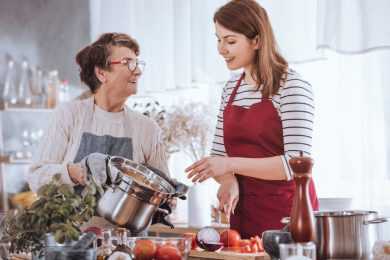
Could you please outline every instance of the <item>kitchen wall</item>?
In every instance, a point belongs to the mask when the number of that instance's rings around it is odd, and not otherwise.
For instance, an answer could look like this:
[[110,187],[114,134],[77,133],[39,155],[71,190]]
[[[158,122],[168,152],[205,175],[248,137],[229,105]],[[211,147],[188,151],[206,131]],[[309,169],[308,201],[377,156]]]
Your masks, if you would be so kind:
[[44,69],[58,69],[60,74],[60,79],[69,79],[71,83],[79,85],[78,70],[74,60],[75,54],[80,48],[89,43],[90,39],[89,10],[89,0],[83,0],[0,0],[0,83],[4,82],[5,66],[5,54],[10,53],[16,60],[20,61],[23,56],[27,57],[33,65],[38,65]]
[[[77,51],[90,42],[89,0],[0,0],[0,94],[2,94],[2,86],[5,78],[7,54],[9,54],[19,63],[24,56],[28,59],[31,65],[36,65],[46,70],[58,69],[60,78],[69,80],[71,84],[79,86],[78,71],[74,58]],[[17,114],[12,117],[10,113],[0,111],[0,145],[3,141],[5,149],[18,151],[25,148],[20,148],[23,130],[44,129],[50,117],[43,112],[28,111]],[[25,183],[23,175],[28,170],[29,164],[22,164],[14,165],[1,165],[0,175],[0,212],[2,207],[2,194],[5,188],[7,193],[15,193],[21,190]],[[15,66],[18,72],[19,66]],[[37,125],[31,124],[31,120]]]

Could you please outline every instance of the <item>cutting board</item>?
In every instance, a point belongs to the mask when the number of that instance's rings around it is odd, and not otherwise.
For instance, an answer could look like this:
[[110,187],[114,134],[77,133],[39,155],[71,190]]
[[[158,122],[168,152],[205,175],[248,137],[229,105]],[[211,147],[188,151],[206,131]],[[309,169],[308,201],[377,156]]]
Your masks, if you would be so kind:
[[188,260],[199,260],[214,259],[235,260],[270,260],[270,258],[267,254],[263,252],[259,253],[239,253],[231,251],[223,251],[223,250],[216,252],[201,251],[195,250],[191,250]]

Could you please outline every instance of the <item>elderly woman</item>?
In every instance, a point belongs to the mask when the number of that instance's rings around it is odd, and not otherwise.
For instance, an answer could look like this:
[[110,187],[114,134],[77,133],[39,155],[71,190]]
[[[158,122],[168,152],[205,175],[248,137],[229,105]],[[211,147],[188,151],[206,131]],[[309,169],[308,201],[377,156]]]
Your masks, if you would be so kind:
[[125,157],[134,161],[147,164],[164,172],[168,172],[165,153],[162,146],[160,129],[157,124],[150,119],[137,112],[129,110],[125,104],[129,96],[136,94],[138,81],[146,64],[138,59],[139,51],[139,44],[128,35],[119,33],[105,33],[96,41],[82,49],[76,56],[76,61],[80,68],[80,78],[89,88],[92,95],[85,99],[73,101],[57,108],[41,143],[37,158],[27,178],[28,183],[33,191],[37,191],[39,187],[50,181],[53,175],[61,173],[62,182],[73,185],[86,185],[86,170],[78,163],[85,157],[92,153],[99,153]]

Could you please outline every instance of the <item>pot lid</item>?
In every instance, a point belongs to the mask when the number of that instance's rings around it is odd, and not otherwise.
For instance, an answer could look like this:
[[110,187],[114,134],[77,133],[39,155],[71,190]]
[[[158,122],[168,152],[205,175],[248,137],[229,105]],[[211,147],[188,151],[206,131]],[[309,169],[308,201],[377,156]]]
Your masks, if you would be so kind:
[[110,169],[114,168],[119,171],[122,175],[122,179],[126,179],[135,181],[140,185],[144,186],[155,191],[164,193],[168,193],[170,194],[175,193],[175,188],[166,180],[145,166],[123,157],[118,156],[114,156],[110,158],[108,165],[109,164]]
[[322,211],[316,212],[314,213],[316,217],[336,217],[355,216],[363,216],[371,214],[377,214],[377,212],[375,211],[354,210],[344,210],[342,211]]

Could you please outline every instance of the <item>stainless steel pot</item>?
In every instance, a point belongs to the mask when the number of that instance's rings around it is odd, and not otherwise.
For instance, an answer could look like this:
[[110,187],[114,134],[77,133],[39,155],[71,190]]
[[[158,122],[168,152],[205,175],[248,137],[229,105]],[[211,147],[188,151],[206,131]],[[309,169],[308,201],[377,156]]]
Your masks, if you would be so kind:
[[98,214],[113,223],[119,226],[128,228],[132,232],[137,233],[144,230],[149,224],[156,211],[165,211],[158,207],[169,199],[176,196],[182,196],[182,193],[177,193],[174,185],[164,178],[143,165],[134,162],[122,157],[111,157],[108,162],[108,176],[112,176],[115,171],[120,176],[118,181],[107,187],[103,195],[98,202],[97,210]]
[[[387,222],[389,218],[379,217],[376,211],[328,211],[324,212],[315,212],[316,232],[316,237],[317,255],[318,259],[327,259],[331,258],[336,259],[340,258],[355,259],[367,259],[371,257],[374,244],[379,238],[378,235],[378,228],[376,224]],[[282,219],[282,223],[287,224],[290,222],[290,218],[288,217]]]
[[317,253],[319,259],[334,258],[340,258],[363,259],[370,257],[374,243],[378,238],[378,226],[374,224],[386,222],[388,218],[378,218],[376,211],[333,211],[331,212],[315,212],[317,239]]

